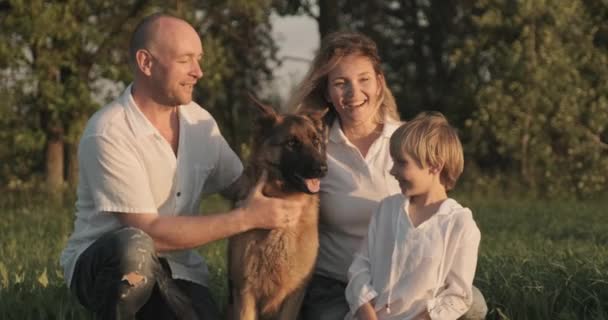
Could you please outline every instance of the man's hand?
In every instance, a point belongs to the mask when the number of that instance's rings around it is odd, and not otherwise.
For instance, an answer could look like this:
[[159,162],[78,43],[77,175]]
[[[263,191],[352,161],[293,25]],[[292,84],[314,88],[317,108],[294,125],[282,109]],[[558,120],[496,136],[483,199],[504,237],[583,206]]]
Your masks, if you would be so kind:
[[287,200],[279,198],[271,198],[263,195],[262,190],[267,178],[267,173],[264,171],[253,190],[251,191],[246,200],[243,208],[246,216],[256,228],[266,229],[283,228],[294,226],[298,221],[305,205],[307,201],[301,200]]

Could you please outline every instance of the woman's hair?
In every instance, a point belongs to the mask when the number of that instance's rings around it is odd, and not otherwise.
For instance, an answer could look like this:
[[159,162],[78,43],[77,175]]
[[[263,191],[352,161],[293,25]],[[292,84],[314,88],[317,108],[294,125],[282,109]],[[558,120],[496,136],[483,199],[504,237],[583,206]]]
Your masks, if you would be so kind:
[[375,42],[363,34],[352,32],[340,31],[328,35],[322,41],[321,46],[307,74],[296,89],[288,105],[289,109],[305,112],[318,111],[328,111],[325,117],[326,124],[330,125],[336,117],[337,113],[331,103],[326,100],[327,95],[328,75],[340,62],[345,56],[358,55],[369,59],[376,73],[380,78],[379,84],[382,89],[378,100],[380,104],[376,117],[378,123],[384,122],[385,117],[399,122],[399,116],[395,100],[390,90],[387,86],[381,66],[381,62]]
[[455,185],[463,170],[464,164],[463,149],[456,130],[450,125],[445,117],[440,112],[422,112],[413,119],[399,127],[393,134],[390,139],[390,153],[393,158],[401,158],[406,154],[413,158],[419,167],[442,167],[440,175],[440,180],[442,184],[447,190],[451,190]]

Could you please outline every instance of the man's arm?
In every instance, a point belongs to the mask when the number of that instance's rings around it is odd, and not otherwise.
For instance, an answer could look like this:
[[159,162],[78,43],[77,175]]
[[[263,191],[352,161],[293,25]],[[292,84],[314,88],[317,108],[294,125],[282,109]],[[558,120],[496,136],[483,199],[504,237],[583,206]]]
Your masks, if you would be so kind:
[[261,179],[249,196],[242,208],[237,208],[227,212],[202,216],[164,216],[156,214],[142,213],[114,213],[122,224],[140,229],[148,234],[154,240],[157,251],[169,251],[193,248],[249,230],[259,228],[263,229],[282,228],[294,225],[299,219],[304,203],[291,200],[265,197],[260,191],[265,181]]

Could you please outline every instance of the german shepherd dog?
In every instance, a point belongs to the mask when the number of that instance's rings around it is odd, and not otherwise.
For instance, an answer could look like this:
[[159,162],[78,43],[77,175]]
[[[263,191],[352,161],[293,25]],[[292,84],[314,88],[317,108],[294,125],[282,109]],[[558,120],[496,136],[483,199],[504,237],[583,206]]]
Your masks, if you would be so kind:
[[232,237],[229,242],[229,270],[233,308],[229,311],[234,319],[246,320],[263,319],[278,319],[293,320],[297,317],[308,281],[311,277],[318,250],[318,195],[321,179],[327,172],[325,148],[326,144],[326,131],[322,121],[323,114],[302,115],[298,114],[278,114],[272,109],[256,101],[256,105],[261,113],[257,120],[255,137],[249,162],[239,182],[239,197],[242,201],[255,186],[263,173],[267,178],[262,188],[263,194],[270,197],[279,197],[289,199],[305,198],[307,203],[299,220],[294,227],[270,230],[255,229]]

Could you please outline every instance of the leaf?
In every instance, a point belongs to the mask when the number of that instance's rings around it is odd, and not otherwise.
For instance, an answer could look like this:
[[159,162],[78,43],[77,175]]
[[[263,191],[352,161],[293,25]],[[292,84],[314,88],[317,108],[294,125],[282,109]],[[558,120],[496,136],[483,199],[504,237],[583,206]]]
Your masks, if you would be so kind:
[[23,282],[25,278],[25,274],[23,271],[21,274],[17,273],[14,274],[15,284],[19,284]]
[[46,267],[43,272],[38,278],[38,281],[45,289],[48,285],[49,281],[48,280]]
[[8,288],[9,282],[9,278],[7,269],[4,263],[0,262],[0,283],[2,288]]

